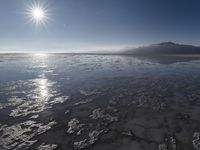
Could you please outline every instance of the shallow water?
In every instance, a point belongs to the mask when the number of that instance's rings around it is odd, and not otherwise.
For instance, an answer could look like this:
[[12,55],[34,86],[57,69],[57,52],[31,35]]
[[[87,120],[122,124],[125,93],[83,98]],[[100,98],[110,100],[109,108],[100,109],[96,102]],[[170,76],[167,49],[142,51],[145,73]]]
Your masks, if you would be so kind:
[[108,150],[112,149],[121,150],[183,150],[194,149],[199,150],[200,138],[200,76],[200,61],[196,60],[184,61],[169,63],[170,58],[167,58],[167,63],[159,63],[159,61],[152,61],[131,56],[109,55],[84,55],[50,54],[39,55],[37,54],[2,54],[0,57],[0,149],[32,149],[48,150],[55,149],[83,149]]

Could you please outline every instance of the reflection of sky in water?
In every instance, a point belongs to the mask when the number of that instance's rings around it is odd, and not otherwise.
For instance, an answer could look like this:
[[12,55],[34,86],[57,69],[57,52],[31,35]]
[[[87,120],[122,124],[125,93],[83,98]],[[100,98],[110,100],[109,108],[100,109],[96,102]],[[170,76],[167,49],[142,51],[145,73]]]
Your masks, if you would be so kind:
[[[1,118],[6,118],[11,117],[10,121],[4,122],[0,124],[0,131],[3,135],[0,135],[0,147],[13,148],[17,145],[17,148],[22,148],[19,146],[29,146],[37,141],[32,140],[33,137],[49,130],[56,122],[47,117],[48,122],[42,122],[37,120],[40,116],[40,114],[46,110],[50,111],[53,110],[54,105],[62,103],[65,107],[65,101],[68,100],[71,95],[80,91],[84,95],[95,95],[99,91],[87,92],[81,91],[80,89],[87,87],[92,83],[98,85],[102,83],[107,79],[113,79],[116,77],[132,77],[132,81],[136,82],[138,78],[145,82],[149,79],[156,80],[160,77],[171,77],[183,76],[185,79],[189,75],[193,74],[194,77],[199,75],[199,66],[200,62],[198,61],[176,64],[164,65],[141,60],[133,57],[119,56],[105,56],[101,55],[97,56],[91,55],[66,55],[35,54],[31,55],[17,55],[19,56],[9,55],[5,56],[0,64],[0,98],[1,96],[0,105],[0,112]],[[92,100],[84,100],[75,104],[84,104]],[[44,144],[40,147],[50,147],[53,145]],[[12,119],[21,119],[21,121],[12,122]]]

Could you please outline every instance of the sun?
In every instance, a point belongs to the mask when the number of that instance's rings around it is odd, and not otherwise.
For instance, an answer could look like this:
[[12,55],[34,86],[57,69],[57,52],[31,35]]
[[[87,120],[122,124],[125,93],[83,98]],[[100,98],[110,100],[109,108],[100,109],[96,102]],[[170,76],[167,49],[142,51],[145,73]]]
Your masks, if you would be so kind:
[[41,21],[45,18],[45,14],[43,9],[41,8],[34,8],[32,11],[32,15],[33,19],[35,19],[37,21]]
[[37,25],[35,26],[42,25],[46,25],[48,23],[49,19],[49,13],[47,5],[43,2],[45,1],[37,1],[37,4],[36,1],[33,2],[35,3],[28,4],[27,7],[26,13],[28,18],[28,22]]

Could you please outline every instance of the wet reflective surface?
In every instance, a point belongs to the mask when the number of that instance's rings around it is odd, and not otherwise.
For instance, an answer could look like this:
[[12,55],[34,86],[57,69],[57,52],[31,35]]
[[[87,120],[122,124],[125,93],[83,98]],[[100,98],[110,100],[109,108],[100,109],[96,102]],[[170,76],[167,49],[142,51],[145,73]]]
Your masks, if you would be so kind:
[[169,56],[166,63],[158,61],[151,61],[151,59],[142,59],[131,56],[109,55],[78,55],[56,54],[0,54],[0,149],[4,150],[11,149],[29,149],[50,150],[57,149],[61,150],[80,149],[111,150],[109,149],[126,150],[183,150],[194,149],[199,150],[200,146],[200,79],[200,62],[198,59],[192,60],[190,56],[187,62],[185,58],[180,60],[173,57],[171,61]]

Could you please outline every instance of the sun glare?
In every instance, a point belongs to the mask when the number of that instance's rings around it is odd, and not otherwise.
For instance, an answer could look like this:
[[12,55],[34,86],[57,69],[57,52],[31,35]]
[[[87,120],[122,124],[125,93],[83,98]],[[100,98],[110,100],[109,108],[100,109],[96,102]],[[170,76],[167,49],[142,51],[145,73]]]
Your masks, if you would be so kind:
[[42,21],[42,18],[43,20],[45,15],[44,12],[41,8],[36,8],[32,10],[32,14],[33,18],[37,21]]
[[29,22],[38,26],[39,25],[46,25],[49,19],[49,12],[47,7],[44,3],[44,1],[39,1],[38,3],[34,3],[27,5],[27,11],[26,13],[28,17]]

